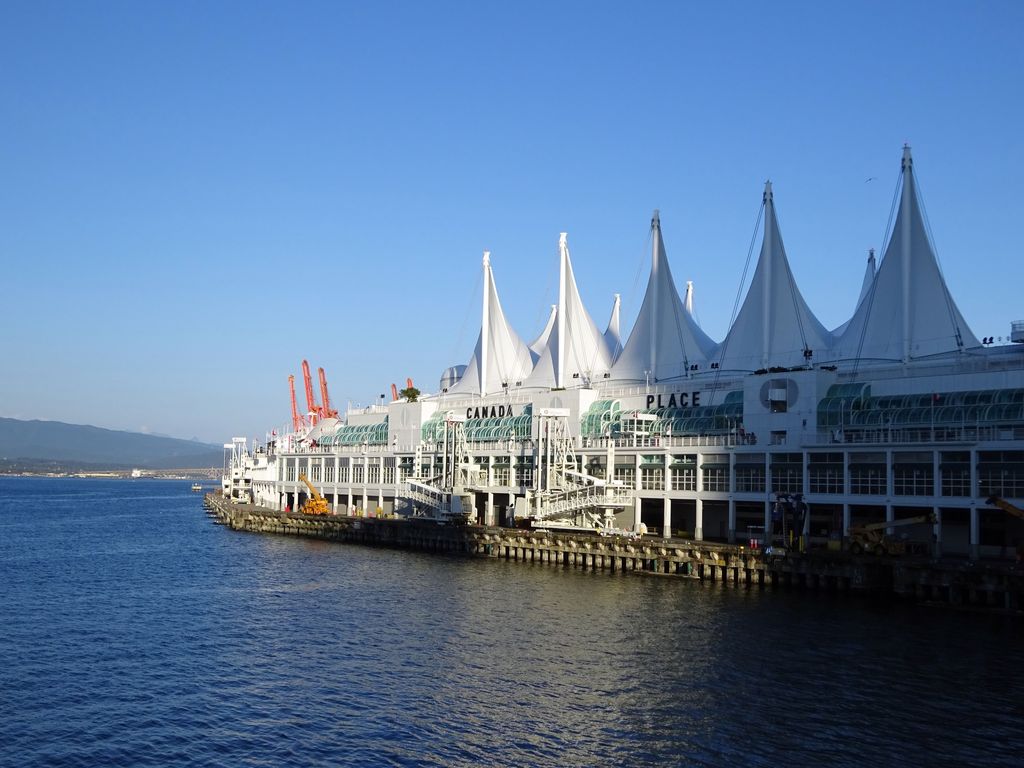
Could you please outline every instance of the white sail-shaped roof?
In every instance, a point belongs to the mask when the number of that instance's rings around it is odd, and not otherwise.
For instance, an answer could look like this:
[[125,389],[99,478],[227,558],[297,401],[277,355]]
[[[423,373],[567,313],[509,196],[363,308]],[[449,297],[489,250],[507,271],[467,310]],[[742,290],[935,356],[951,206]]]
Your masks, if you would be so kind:
[[477,341],[473,356],[460,380],[449,389],[449,393],[484,395],[503,392],[504,385],[513,386],[515,382],[524,379],[532,369],[533,361],[529,348],[509,325],[502,310],[491,268],[489,252],[485,252],[483,260],[484,280],[482,319],[481,331]]
[[[721,369],[751,371],[775,366],[790,367],[802,365],[811,360],[819,361],[831,359],[832,336],[810,310],[796,285],[784,248],[775,211],[771,186],[768,181],[764,194],[764,228],[762,246],[756,269],[742,306],[727,336],[716,355]],[[805,349],[814,354],[810,359],[805,355]]]
[[559,300],[553,327],[530,375],[523,383],[523,387],[558,388],[588,383],[604,376],[610,368],[610,358],[604,336],[598,329],[582,302],[574,276],[568,250],[566,233],[562,233],[559,241],[560,263]]
[[951,352],[980,345],[955,305],[940,270],[927,233],[916,189],[910,147],[904,147],[902,166],[902,187],[899,213],[880,266],[867,294],[837,341],[836,358],[842,360],[896,360],[906,362],[911,359]]
[[535,361],[539,358],[543,350],[546,345],[556,321],[557,311],[557,305],[551,305],[551,310],[548,319],[544,328],[536,339],[528,345]]
[[644,299],[630,335],[621,354],[613,367],[610,378],[617,380],[648,381],[672,379],[687,375],[692,365],[699,365],[702,369],[716,347],[715,342],[702,331],[679,297],[669,265],[662,237],[659,213],[655,211],[652,218],[652,267]]
[[616,361],[622,350],[622,345],[620,331],[620,315],[621,299],[620,294],[615,294],[613,306],[607,329],[604,334],[604,336],[609,352],[609,356],[612,363]]

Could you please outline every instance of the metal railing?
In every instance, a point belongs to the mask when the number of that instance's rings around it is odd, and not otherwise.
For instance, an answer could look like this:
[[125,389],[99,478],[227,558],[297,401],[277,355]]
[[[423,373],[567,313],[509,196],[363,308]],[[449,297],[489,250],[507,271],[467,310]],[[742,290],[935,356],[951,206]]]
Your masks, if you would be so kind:
[[883,444],[894,443],[954,443],[977,442],[1024,441],[1024,426],[1001,426],[955,425],[945,424],[940,426],[851,428],[828,430],[819,430],[808,443],[814,445]]
[[563,491],[546,499],[538,517],[542,519],[571,515],[589,509],[618,508],[626,508],[634,504],[634,494],[631,489],[618,487],[582,486]]

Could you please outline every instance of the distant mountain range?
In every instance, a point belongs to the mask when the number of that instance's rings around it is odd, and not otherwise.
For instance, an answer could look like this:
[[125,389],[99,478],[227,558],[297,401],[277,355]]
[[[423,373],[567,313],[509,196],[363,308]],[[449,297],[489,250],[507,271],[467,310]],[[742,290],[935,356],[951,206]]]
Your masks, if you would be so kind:
[[0,460],[27,460],[56,463],[83,464],[113,468],[139,468],[158,469],[195,468],[221,466],[223,459],[223,447],[194,441],[49,421],[26,421],[0,417]]

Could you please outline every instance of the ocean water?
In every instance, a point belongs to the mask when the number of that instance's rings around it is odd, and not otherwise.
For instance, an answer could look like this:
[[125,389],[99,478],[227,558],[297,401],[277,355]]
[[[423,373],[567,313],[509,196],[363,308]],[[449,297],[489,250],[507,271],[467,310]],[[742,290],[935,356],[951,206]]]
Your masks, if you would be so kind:
[[0,766],[629,766],[636,765],[1019,766],[1024,764],[1024,625],[1018,618],[869,603],[856,599],[708,585],[665,577],[581,572],[557,566],[469,560],[234,532],[212,523],[186,481],[0,478]]

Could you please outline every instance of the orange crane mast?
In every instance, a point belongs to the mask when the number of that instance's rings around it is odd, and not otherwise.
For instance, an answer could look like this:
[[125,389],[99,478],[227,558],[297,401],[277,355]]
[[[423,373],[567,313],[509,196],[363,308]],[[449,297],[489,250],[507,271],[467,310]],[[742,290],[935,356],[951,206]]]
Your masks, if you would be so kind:
[[308,413],[313,414],[314,421],[321,413],[315,401],[311,374],[309,364],[307,360],[302,360],[302,367]]
[[302,417],[298,412],[295,389],[295,379],[294,375],[289,375],[288,379],[290,391],[293,427],[295,431],[299,431],[303,426],[304,421]]
[[331,408],[325,371],[323,367],[319,367],[318,371],[321,395],[322,418],[335,418],[339,415],[336,410]]

